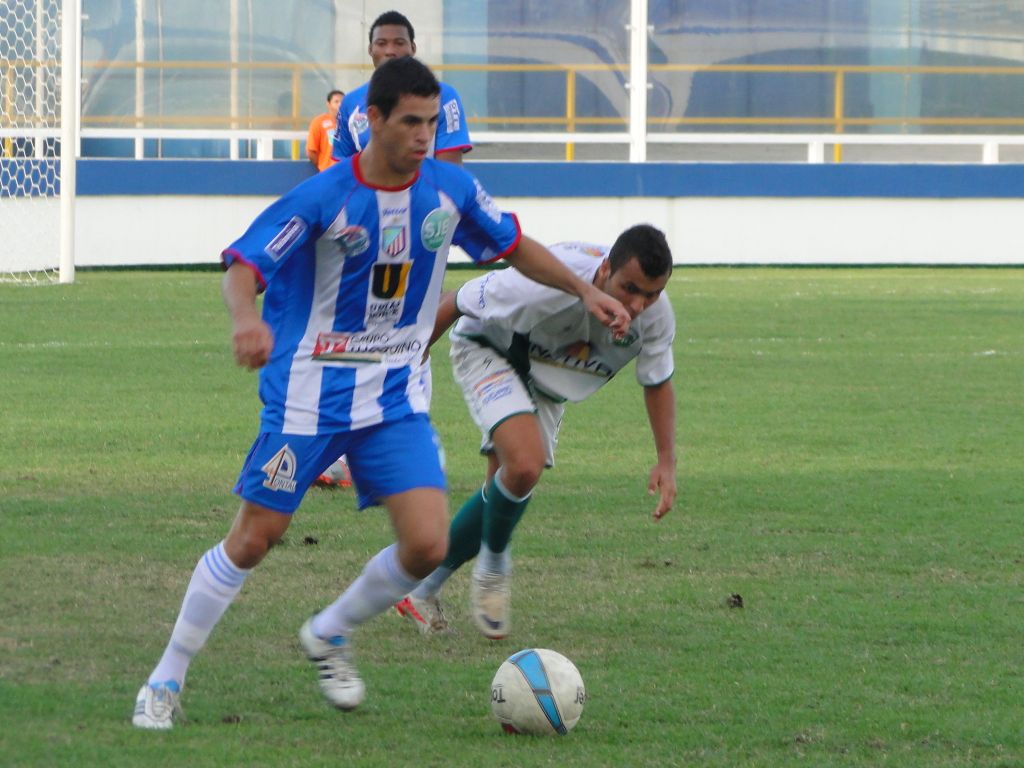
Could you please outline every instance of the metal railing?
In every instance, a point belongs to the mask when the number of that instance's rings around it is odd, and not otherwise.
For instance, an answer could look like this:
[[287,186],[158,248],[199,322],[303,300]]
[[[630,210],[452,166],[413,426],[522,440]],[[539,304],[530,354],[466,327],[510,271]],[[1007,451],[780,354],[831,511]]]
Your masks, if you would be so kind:
[[[1024,134],[998,132],[1024,128],[1024,116],[921,117],[917,115],[866,117],[848,114],[846,83],[850,75],[955,76],[1024,76],[1024,67],[910,66],[884,65],[741,65],[661,64],[648,66],[648,80],[669,73],[782,74],[827,76],[832,78],[833,110],[829,115],[777,116],[678,116],[648,117],[644,126],[630,126],[627,118],[580,115],[577,108],[577,80],[592,73],[614,74],[621,84],[629,77],[627,64],[442,64],[432,67],[439,72],[510,73],[551,73],[563,75],[565,99],[561,115],[469,116],[475,143],[540,143],[565,145],[565,159],[574,160],[576,143],[628,144],[635,131],[641,131],[646,142],[656,144],[805,144],[809,162],[823,162],[824,148],[831,145],[833,162],[842,161],[843,144],[968,144],[980,147],[982,162],[998,162],[1000,146],[1024,143]],[[148,115],[140,102],[131,115],[86,114],[81,120],[82,137],[135,139],[137,156],[141,156],[144,138],[224,139],[232,142],[230,156],[236,158],[238,141],[257,142],[257,158],[266,154],[268,142],[284,139],[292,142],[292,156],[297,158],[310,116],[302,114],[303,74],[357,72],[368,77],[372,70],[366,65],[323,65],[313,62],[83,61],[83,72],[130,70],[143,79],[147,71],[227,71],[232,82],[230,101],[220,115]],[[290,83],[290,114],[243,114],[237,78],[260,70],[287,73]],[[55,136],[52,116],[19,116],[13,106],[16,70],[45,64],[39,61],[0,61],[0,83],[4,84],[2,111],[6,128],[0,127],[7,157],[12,136]],[[853,128],[934,129],[992,128],[986,135],[847,133]],[[807,128],[807,133],[770,132],[770,128]],[[497,125],[530,127],[536,130],[487,130]],[[619,128],[623,131],[585,131],[587,127]],[[723,133],[694,131],[701,128],[734,129]],[[650,127],[679,129],[648,133]]]

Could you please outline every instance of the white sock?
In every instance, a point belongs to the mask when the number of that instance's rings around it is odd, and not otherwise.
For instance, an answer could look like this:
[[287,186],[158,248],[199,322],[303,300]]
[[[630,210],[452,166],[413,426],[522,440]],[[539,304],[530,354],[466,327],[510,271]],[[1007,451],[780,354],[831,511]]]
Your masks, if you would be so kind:
[[226,553],[222,541],[203,555],[197,564],[185,594],[180,612],[164,654],[150,676],[149,683],[154,684],[173,680],[183,687],[188,666],[194,656],[204,645],[210,633],[239,592],[250,570],[240,569],[231,562]]
[[349,635],[354,628],[391,607],[416,587],[420,580],[406,573],[398,560],[396,544],[392,544],[379,552],[367,562],[362,572],[337,600],[315,616],[312,621],[312,632],[321,638]]
[[474,572],[480,572],[485,571],[495,573],[508,573],[511,569],[510,546],[501,552],[496,553],[490,550],[486,543],[481,542],[481,546],[474,564]]
[[438,594],[443,586],[455,571],[444,566],[439,566],[430,574],[411,592],[412,596],[420,599],[424,599]]

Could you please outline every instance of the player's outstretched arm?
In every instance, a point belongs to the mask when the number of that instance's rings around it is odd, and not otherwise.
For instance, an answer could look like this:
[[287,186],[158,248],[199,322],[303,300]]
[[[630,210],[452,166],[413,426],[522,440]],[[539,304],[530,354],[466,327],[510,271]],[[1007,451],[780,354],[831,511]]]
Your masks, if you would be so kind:
[[588,311],[612,330],[615,337],[620,339],[628,331],[631,317],[619,301],[599,290],[592,284],[581,279],[538,242],[524,235],[516,249],[506,256],[505,260],[523,274],[535,281],[580,297]]
[[654,520],[659,520],[672,508],[677,492],[675,442],[675,396],[670,379],[657,385],[644,387],[644,399],[654,439],[658,460],[651,470],[648,486],[648,493],[652,495],[658,493],[660,498],[653,514]]
[[222,282],[222,294],[233,323],[232,339],[234,355],[238,365],[252,369],[259,369],[267,363],[273,348],[273,337],[269,326],[263,322],[256,307],[257,283],[256,276],[248,266],[236,260],[227,270]]

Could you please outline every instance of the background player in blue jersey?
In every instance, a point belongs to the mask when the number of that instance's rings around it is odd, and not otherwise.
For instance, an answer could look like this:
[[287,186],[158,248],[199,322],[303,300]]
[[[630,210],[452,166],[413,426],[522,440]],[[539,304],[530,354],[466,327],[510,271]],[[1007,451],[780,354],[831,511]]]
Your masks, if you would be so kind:
[[[241,588],[248,574],[286,532],[292,515],[314,478],[341,453],[348,455],[361,506],[384,505],[395,530],[396,542],[377,553],[338,599],[304,623],[298,636],[309,658],[317,665],[322,693],[339,709],[354,709],[365,697],[365,687],[353,663],[349,641],[355,628],[400,600],[440,563],[447,549],[447,498],[437,439],[428,417],[420,363],[434,327],[449,246],[456,243],[480,263],[503,257],[536,280],[579,296],[593,314],[620,336],[628,332],[629,314],[619,302],[577,276],[538,243],[522,235],[514,215],[500,211],[474,178],[461,168],[426,158],[437,118],[440,88],[430,69],[410,56],[382,64],[371,78],[367,112],[373,139],[363,152],[307,180],[266,209],[222,255],[226,271],[222,292],[232,320],[234,356],[239,365],[260,370],[261,426],[234,487],[242,505],[227,536],[198,561],[165,652],[137,696],[133,725],[163,730],[173,726],[188,666]],[[255,297],[264,291],[261,317]]]
[[581,242],[558,243],[550,250],[579,276],[620,300],[633,317],[628,335],[617,341],[571,296],[535,283],[515,270],[491,271],[442,297],[434,336],[458,320],[450,336],[452,368],[471,415],[483,434],[481,450],[488,462],[485,484],[464,503],[452,521],[449,532],[449,549],[444,562],[396,607],[425,634],[445,633],[449,628],[438,597],[442,585],[463,564],[475,557],[470,592],[470,616],[480,632],[490,639],[502,639],[510,632],[511,537],[546,466],[553,466],[559,430],[567,402],[584,401],[635,358],[637,381],[642,387],[657,458],[648,478],[648,490],[660,496],[653,514],[657,521],[669,511],[676,497],[675,402],[673,387],[675,319],[665,290],[674,262],[663,232],[642,223],[624,231],[610,248]]
[[[444,83],[440,83],[441,88],[438,119],[434,136],[428,150],[434,158],[461,165],[462,155],[472,149],[464,108],[456,89]],[[416,55],[415,30],[407,17],[396,11],[388,11],[377,17],[370,28],[368,52],[375,68],[390,59]],[[369,122],[366,111],[368,83],[349,92],[343,100],[339,112],[333,147],[333,156],[337,161],[364,149],[370,138]]]

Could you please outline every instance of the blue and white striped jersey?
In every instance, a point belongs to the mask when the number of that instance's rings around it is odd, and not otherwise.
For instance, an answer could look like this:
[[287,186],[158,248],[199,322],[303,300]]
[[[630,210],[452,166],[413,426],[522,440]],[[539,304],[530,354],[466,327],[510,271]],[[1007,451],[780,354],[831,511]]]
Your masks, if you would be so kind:
[[460,167],[427,158],[410,186],[395,189],[371,187],[360,177],[357,155],[306,180],[261,213],[242,236],[221,253],[225,268],[239,260],[252,268],[265,291],[262,312],[276,339],[271,357],[260,373],[263,431],[311,435],[361,428],[427,411],[429,403],[421,379],[421,361],[432,331],[450,245],[455,242],[480,264],[500,258],[516,247],[522,234],[515,216],[501,211],[474,177]]
[[[332,146],[332,156],[338,162],[364,149],[370,138],[369,122],[366,113],[366,100],[369,82],[350,92],[344,97],[340,106]],[[440,152],[451,151],[467,152],[472,149],[465,112],[460,98],[455,88],[440,82],[441,89],[438,121],[434,137],[428,150],[429,156],[434,157]]]

